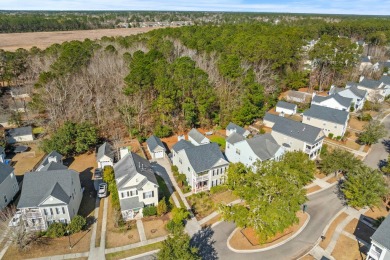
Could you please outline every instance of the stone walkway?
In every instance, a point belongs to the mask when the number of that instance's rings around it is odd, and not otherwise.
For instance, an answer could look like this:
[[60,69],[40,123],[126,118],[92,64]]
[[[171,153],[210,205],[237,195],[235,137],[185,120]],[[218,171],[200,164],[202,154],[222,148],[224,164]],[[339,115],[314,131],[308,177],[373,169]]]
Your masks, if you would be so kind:
[[147,240],[146,237],[144,228],[143,223],[141,219],[137,219],[136,221],[137,229],[139,233],[140,241],[142,242]]

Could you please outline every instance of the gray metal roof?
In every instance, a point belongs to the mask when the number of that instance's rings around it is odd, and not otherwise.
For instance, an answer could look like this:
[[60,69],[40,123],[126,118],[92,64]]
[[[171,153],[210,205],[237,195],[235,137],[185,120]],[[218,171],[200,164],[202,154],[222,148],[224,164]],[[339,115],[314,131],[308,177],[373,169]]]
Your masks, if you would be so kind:
[[37,168],[39,168],[41,166],[45,166],[50,163],[50,158],[55,158],[56,163],[57,162],[61,162],[61,161],[63,157],[63,155],[62,155],[56,151],[53,151],[51,152],[45,157]]
[[276,107],[280,107],[285,109],[294,110],[296,109],[297,105],[283,101],[278,101],[276,105]]
[[41,169],[40,170],[40,171],[44,171],[57,170],[64,170],[69,169],[66,166],[60,163],[55,162],[51,162],[47,164]]
[[261,160],[262,161],[268,160],[274,157],[276,152],[281,148],[281,146],[277,144],[276,140],[273,138],[271,134],[264,134],[262,135],[258,135],[252,138],[247,140],[248,145],[250,146],[252,150]]
[[67,204],[74,190],[74,185],[76,182],[80,183],[79,175],[76,171],[67,169],[68,170],[55,170],[49,171],[29,172],[24,175],[23,184],[21,195],[17,208],[36,207],[51,195],[64,202],[64,204]]
[[106,142],[105,141],[98,149],[97,156],[97,160],[101,159],[102,157],[107,156],[113,160],[114,158],[114,152],[110,144]]
[[15,137],[28,135],[32,135],[32,127],[30,126],[25,127],[15,128],[7,130],[7,134],[10,136]]
[[384,247],[388,250],[390,250],[390,216],[387,216],[386,218],[381,224],[372,236],[371,239],[378,243]]
[[192,128],[190,132],[188,134],[189,138],[190,137],[198,143],[200,144],[206,137],[197,130],[198,129]]
[[[149,161],[132,152],[127,154],[114,165],[115,178],[118,179],[122,177],[124,178],[119,182],[117,182],[118,190],[120,189],[129,181],[135,176],[137,175],[137,173],[142,175],[149,181],[158,186],[158,183],[153,170],[151,166]],[[145,181],[143,184],[147,183]]]
[[244,135],[247,130],[246,130],[242,127],[235,124],[231,122],[227,125],[226,129],[230,131],[233,130],[235,130],[235,132],[241,135]]
[[184,149],[184,153],[185,153],[193,169],[197,173],[199,173],[210,170],[213,166],[221,160],[228,164],[217,143],[210,143],[204,145],[191,147],[193,148]]
[[157,137],[153,135],[146,140],[146,142],[150,150],[151,151],[155,151],[156,148],[161,148],[159,149],[160,151],[162,150],[166,151],[165,147],[161,140]]
[[383,75],[380,79],[379,81],[382,82],[387,85],[390,85],[390,76]]
[[293,138],[303,141],[310,144],[316,144],[320,139],[324,138],[324,135],[321,135],[323,129],[306,124],[282,117],[280,117],[275,123],[272,129],[274,131]]
[[358,83],[358,86],[365,87],[365,88],[374,89],[379,88],[379,87],[381,83],[380,81],[373,80],[364,78],[361,82]]
[[311,117],[343,125],[346,123],[349,117],[349,112],[347,111],[339,110],[331,108],[319,106],[317,105],[311,105],[310,109],[306,110],[303,114],[305,116]]
[[0,184],[14,171],[13,167],[12,167],[1,162],[0,163]]
[[122,211],[125,210],[135,209],[142,208],[144,207],[144,203],[139,201],[139,197],[137,196],[128,198],[124,199],[121,199],[120,202],[120,206]]
[[234,144],[241,141],[245,140],[245,137],[240,134],[239,134],[235,132],[233,132],[233,133],[229,135],[226,139],[226,143],[227,142],[231,144]]
[[182,139],[183,140],[181,140],[175,144],[172,148],[173,151],[178,152],[181,150],[193,147],[195,146],[190,142]]

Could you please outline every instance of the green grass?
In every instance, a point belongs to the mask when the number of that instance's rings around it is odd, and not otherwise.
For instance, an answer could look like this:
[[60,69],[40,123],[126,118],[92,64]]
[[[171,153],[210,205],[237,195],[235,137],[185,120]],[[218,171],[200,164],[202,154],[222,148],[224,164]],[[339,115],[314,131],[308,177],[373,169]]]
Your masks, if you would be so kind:
[[32,129],[33,134],[39,134],[43,133],[44,130],[43,127],[36,127]]
[[162,242],[156,242],[158,243],[151,244],[144,246],[131,249],[123,251],[107,254],[106,255],[106,259],[108,260],[112,260],[121,259],[127,257],[133,256],[147,252],[159,249],[161,249],[162,245]]
[[217,136],[212,136],[211,138],[210,136],[210,141],[213,142],[217,143],[223,151],[224,150],[225,150],[226,145],[226,141],[225,138]]
[[164,197],[168,200],[170,196],[170,193],[166,183],[165,182],[163,178],[157,175],[155,175],[158,182],[159,188],[160,192],[161,190],[162,196],[162,197],[158,199],[161,200],[163,196]]

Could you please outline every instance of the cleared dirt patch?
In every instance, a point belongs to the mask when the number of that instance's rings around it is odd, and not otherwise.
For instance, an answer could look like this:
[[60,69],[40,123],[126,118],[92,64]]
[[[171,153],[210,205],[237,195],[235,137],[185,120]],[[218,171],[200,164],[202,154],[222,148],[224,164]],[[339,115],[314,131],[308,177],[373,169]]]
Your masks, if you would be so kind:
[[154,217],[146,219],[143,220],[143,222],[146,238],[149,239],[155,238],[168,235],[168,232],[166,228],[166,225],[171,218],[171,214],[169,213],[165,215],[160,217]]
[[25,143],[27,144],[22,144],[27,146],[30,148],[27,152],[15,154],[12,158],[12,163],[15,170],[15,174],[18,175],[23,175],[27,172],[31,171],[42,159],[45,155],[44,152],[39,149],[37,143]]
[[354,116],[352,116],[348,123],[348,127],[356,130],[361,130],[359,131],[363,130],[364,126],[369,123],[365,121],[361,121],[359,120]]
[[350,259],[358,260],[362,259],[360,260],[366,259],[366,254],[360,251],[363,251],[360,246],[358,242],[342,234],[341,234],[332,253],[332,257],[333,256],[338,260],[352,260]]
[[319,171],[318,170],[315,174],[315,177],[321,179],[325,178],[327,176],[325,174]]
[[377,219],[379,217],[386,217],[389,213],[386,209],[384,204],[379,207],[374,207],[366,212],[364,215],[368,217],[373,219]]
[[320,242],[320,246],[324,249],[328,246],[330,242],[334,232],[336,228],[344,219],[348,217],[348,214],[347,214],[343,212],[337,216],[335,220],[331,223],[325,235],[325,239],[324,240]]
[[314,186],[306,189],[306,193],[308,194],[312,193],[321,189],[321,187],[317,185]]
[[236,230],[231,238],[228,242],[233,249],[242,250],[251,250],[265,248],[281,242],[287,239],[292,236],[303,226],[307,219],[308,215],[298,211],[297,216],[299,219],[299,223],[292,226],[288,228],[282,233],[277,233],[274,237],[270,239],[264,244],[259,244],[258,238],[252,228],[248,228],[240,230]]
[[125,36],[148,32],[158,28],[122,28],[118,29],[107,29],[89,30],[69,31],[47,32],[12,33],[0,34],[2,39],[0,42],[0,49],[3,49],[7,51],[14,51],[19,48],[29,49],[34,46],[42,49],[46,48],[55,43],[62,43],[66,41],[79,40],[81,41],[87,38],[92,40],[99,39],[105,36],[111,37],[112,36]]

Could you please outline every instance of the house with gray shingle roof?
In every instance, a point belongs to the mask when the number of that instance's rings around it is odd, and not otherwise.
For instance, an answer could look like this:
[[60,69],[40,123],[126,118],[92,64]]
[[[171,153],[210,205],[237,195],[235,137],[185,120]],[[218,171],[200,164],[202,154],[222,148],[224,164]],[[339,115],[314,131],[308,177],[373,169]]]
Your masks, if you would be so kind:
[[2,162],[0,162],[0,210],[4,209],[14,198],[17,193],[18,193],[19,189],[18,183],[15,176],[13,167],[7,165]]
[[283,117],[281,116],[269,113],[266,113],[263,119],[263,124],[267,127],[272,128],[276,122],[276,121],[280,120],[278,119]]
[[289,119],[283,117],[279,117],[273,125],[271,134],[277,143],[282,146],[288,151],[302,151],[307,154],[308,154],[311,159],[315,159],[319,155],[325,135],[321,128],[316,127]]
[[[229,163],[220,150],[218,144],[212,143],[197,146],[185,140],[182,140],[173,146],[172,151],[172,161],[173,165],[177,166],[180,173],[185,174],[187,182],[192,188],[194,193],[210,189],[211,187],[223,184],[226,177],[226,173]],[[233,134],[237,135],[239,134],[235,133]]]
[[44,167],[53,162],[56,163],[61,164],[62,166],[63,160],[63,155],[62,155],[56,151],[52,151],[45,157],[39,165],[40,166],[36,167],[36,171],[41,171]]
[[107,142],[105,142],[99,147],[96,155],[98,167],[99,168],[103,169],[105,166],[109,166],[113,167],[114,163],[114,150],[111,145]]
[[255,163],[270,160],[279,160],[284,153],[285,149],[277,143],[271,134],[256,135],[253,138],[240,140],[239,138],[234,136],[238,134],[232,134],[227,140],[225,153],[227,158],[229,162],[236,163],[240,162],[247,166],[255,168]]
[[335,137],[339,136],[342,137],[345,133],[347,126],[349,118],[349,112],[347,111],[339,110],[326,107],[316,106],[318,105],[312,105],[310,109],[306,110],[303,114],[303,123],[320,128],[323,130],[326,135],[332,134]]
[[297,105],[283,101],[278,101],[276,105],[276,112],[288,115],[292,115],[296,114],[297,110]]
[[143,217],[142,212],[144,207],[153,206],[157,206],[159,200],[158,195],[158,183],[151,165],[149,161],[132,152],[129,152],[114,165],[115,180],[116,182],[121,210],[122,216],[124,220],[129,220]]
[[368,79],[364,77],[361,77],[361,79],[359,83],[356,84],[359,89],[367,91],[367,100],[373,102],[383,102],[386,96],[390,95],[390,85],[386,83],[388,81],[383,76],[380,80],[376,80]]
[[390,216],[387,216],[386,218],[381,224],[372,236],[371,239],[371,246],[366,259],[373,260],[386,260],[390,259]]
[[12,144],[18,142],[26,142],[33,141],[34,139],[31,126],[26,126],[28,127],[22,127],[6,130],[6,142],[10,144]]
[[312,94],[299,91],[290,90],[288,90],[285,97],[287,101],[291,102],[304,103],[310,103],[311,97],[311,95]]
[[246,138],[250,133],[250,132],[242,127],[237,125],[237,124],[231,122],[227,125],[226,130],[226,136],[230,136],[232,133],[236,133]]
[[349,111],[353,101],[352,98],[350,98],[344,97],[337,93],[327,96],[323,96],[315,95],[314,93],[311,104],[334,109],[340,110]]
[[346,88],[339,88],[332,85],[330,90],[329,93],[331,95],[337,94],[343,97],[352,99],[353,106],[355,111],[358,111],[362,109],[366,100],[367,95],[367,91],[359,89],[358,88],[356,83],[352,84],[351,83],[347,83]]
[[210,140],[198,131],[197,129],[193,128],[188,134],[188,140],[193,144],[197,146],[200,145],[202,145],[210,143]]
[[28,229],[38,231],[47,229],[49,225],[55,222],[70,223],[73,217],[77,215],[82,199],[83,193],[78,172],[68,169],[58,169],[45,171],[29,172],[24,175],[23,184],[21,195],[18,203],[17,208],[22,214],[22,218],[25,224]]
[[146,140],[147,147],[152,159],[155,159],[164,158],[165,156],[166,149],[160,138],[157,137],[153,135]]

